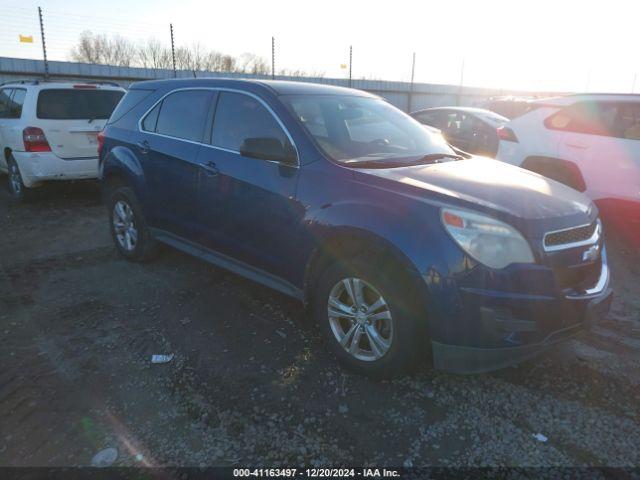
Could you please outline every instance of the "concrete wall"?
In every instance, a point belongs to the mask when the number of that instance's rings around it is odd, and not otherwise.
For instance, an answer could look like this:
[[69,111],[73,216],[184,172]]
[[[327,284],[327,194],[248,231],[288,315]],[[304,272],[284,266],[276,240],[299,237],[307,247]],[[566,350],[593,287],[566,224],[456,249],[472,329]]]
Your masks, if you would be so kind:
[[[521,92],[450,85],[415,83],[411,93],[411,85],[406,82],[363,80],[354,79],[351,86],[382,96],[394,105],[405,111],[413,111],[428,107],[453,105],[476,106],[491,96],[512,94],[519,95],[537,95],[533,92]],[[124,67],[69,62],[49,61],[49,71],[51,80],[62,81],[112,81],[125,87],[136,81],[160,78],[173,78],[173,70]],[[23,79],[41,79],[44,75],[44,61],[14,58],[0,57],[0,83]],[[276,79],[321,83],[343,86],[348,86],[348,79],[276,76]],[[271,78],[270,76],[219,72],[195,72],[196,77]],[[181,78],[194,78],[194,71],[178,71],[177,76]]]

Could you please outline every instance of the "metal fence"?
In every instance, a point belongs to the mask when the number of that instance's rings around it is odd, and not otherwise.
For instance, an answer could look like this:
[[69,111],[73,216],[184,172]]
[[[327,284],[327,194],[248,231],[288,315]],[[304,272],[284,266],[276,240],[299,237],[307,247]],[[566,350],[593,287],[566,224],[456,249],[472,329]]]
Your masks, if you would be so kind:
[[[456,105],[475,106],[495,95],[520,94],[524,92],[512,92],[503,90],[433,84],[352,79],[351,87],[370,92],[385,98],[392,104],[405,111],[411,111],[436,106]],[[196,71],[174,71],[170,69],[158,69],[89,64],[70,62],[48,61],[48,67],[50,80],[67,81],[110,81],[126,87],[136,81],[163,78],[194,78],[256,78],[271,79],[272,75],[257,75],[242,73]],[[44,60],[35,60],[0,57],[0,83],[24,79],[43,79],[45,72]],[[349,79],[335,79],[320,77],[300,77],[275,75],[274,79],[311,82],[343,86],[349,86]],[[536,93],[526,92],[531,95]]]

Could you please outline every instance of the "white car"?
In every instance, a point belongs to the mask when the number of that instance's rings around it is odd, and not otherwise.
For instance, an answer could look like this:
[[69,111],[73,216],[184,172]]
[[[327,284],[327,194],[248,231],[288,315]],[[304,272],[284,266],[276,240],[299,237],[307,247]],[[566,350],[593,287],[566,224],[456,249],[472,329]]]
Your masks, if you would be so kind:
[[114,84],[80,84],[31,81],[22,81],[0,85],[0,172],[8,173],[10,192],[17,201],[23,200],[29,189],[39,186],[45,181],[98,178],[98,134],[124,94],[124,89]]
[[531,102],[529,111],[499,129],[500,140],[497,159],[520,166],[561,182],[585,193],[596,202],[605,216],[613,216],[624,221],[636,223],[635,228],[640,227],[640,95],[622,94],[577,94]]

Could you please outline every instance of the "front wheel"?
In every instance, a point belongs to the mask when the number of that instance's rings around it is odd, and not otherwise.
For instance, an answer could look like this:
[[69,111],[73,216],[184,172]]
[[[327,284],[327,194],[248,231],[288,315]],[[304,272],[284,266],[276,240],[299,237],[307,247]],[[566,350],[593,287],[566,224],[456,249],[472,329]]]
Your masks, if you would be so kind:
[[329,346],[344,366],[359,373],[380,378],[389,377],[406,370],[416,363],[423,346],[428,346],[428,339],[424,327],[426,314],[420,311],[415,298],[411,298],[412,288],[407,288],[404,279],[397,279],[397,273],[374,267],[375,262],[356,260],[347,265],[340,261],[328,267],[321,277],[314,307],[314,316],[324,334]]

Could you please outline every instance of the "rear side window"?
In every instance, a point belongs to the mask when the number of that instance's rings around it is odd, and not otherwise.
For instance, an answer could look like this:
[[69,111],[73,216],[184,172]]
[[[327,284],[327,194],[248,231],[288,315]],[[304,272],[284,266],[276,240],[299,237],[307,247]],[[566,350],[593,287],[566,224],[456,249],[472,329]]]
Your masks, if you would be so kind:
[[[211,91],[205,90],[188,90],[186,91],[179,91],[171,94],[163,100],[160,108],[155,131],[160,134],[193,141],[201,142],[212,95]],[[147,118],[153,116],[153,110],[143,122],[143,127],[146,129]]]
[[132,89],[127,92],[117,105],[110,118],[109,123],[115,122],[121,118],[130,111],[153,92],[153,90]]
[[0,89],[0,118],[8,118],[9,114],[9,103],[11,95],[12,95],[13,89]]
[[247,95],[229,92],[220,92],[214,119],[212,145],[221,147],[235,151],[239,151],[244,140],[248,138],[277,138],[284,146],[289,143],[287,136],[273,116],[260,102]]
[[22,113],[22,109],[26,95],[26,90],[22,89],[15,89],[8,106],[8,118],[20,118]]
[[108,119],[125,92],[115,90],[81,89],[47,89],[40,91],[37,103],[37,117],[41,119],[63,120],[90,119]]
[[150,132],[155,132],[160,109],[162,103],[158,103],[145,117],[142,122],[142,130]]
[[566,131],[577,133],[632,139],[640,139],[640,104],[611,102],[580,102],[561,110],[545,120],[545,126],[550,129]]

